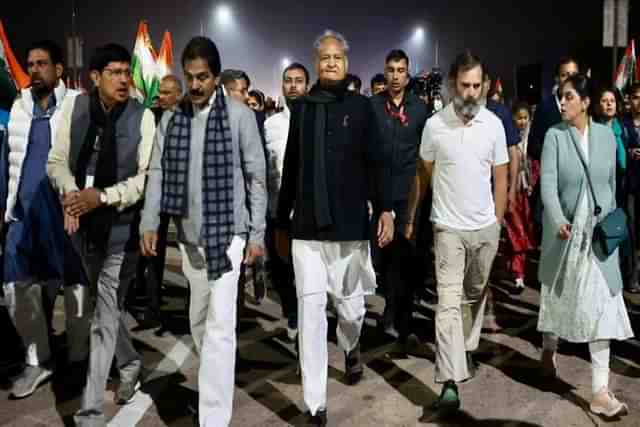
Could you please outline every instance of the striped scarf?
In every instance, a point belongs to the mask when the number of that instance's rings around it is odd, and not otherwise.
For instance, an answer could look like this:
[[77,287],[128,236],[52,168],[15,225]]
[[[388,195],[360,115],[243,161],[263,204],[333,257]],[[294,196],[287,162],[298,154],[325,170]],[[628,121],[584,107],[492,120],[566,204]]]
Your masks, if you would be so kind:
[[[203,187],[202,191],[203,211],[202,238],[204,242],[207,265],[208,280],[216,280],[225,273],[232,270],[232,264],[226,252],[234,235],[234,225],[233,150],[227,105],[223,90],[219,86],[208,118],[205,137],[202,170]],[[191,120],[193,116],[193,108],[189,102],[184,102],[171,119],[168,125],[162,160],[163,177],[162,194],[162,212],[174,216],[187,217],[188,196],[189,192],[188,185],[190,166]]]

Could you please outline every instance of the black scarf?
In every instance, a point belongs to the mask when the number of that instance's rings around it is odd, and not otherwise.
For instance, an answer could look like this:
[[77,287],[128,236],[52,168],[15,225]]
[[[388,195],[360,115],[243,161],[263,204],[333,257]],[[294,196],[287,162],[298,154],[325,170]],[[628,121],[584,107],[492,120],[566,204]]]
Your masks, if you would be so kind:
[[[79,188],[84,189],[86,184],[87,169],[91,158],[97,152],[93,187],[102,190],[117,184],[117,163],[116,123],[126,108],[127,102],[116,104],[109,112],[105,111],[96,89],[90,95],[89,107],[90,111],[90,123],[79,155],[75,177]],[[85,215],[81,219],[81,224],[84,229],[89,231],[87,235],[87,242],[102,246],[107,244],[112,226],[117,212],[114,207],[104,206]]]
[[[303,98],[306,102],[302,104],[300,140],[301,154],[303,158],[301,164],[304,164],[304,158],[311,157],[313,166],[313,182],[314,214],[317,228],[324,228],[333,224],[328,197],[326,159],[327,104],[338,102],[342,101],[347,91],[347,82],[343,80],[332,86],[321,86],[319,82],[314,85],[308,95]],[[306,113],[314,113],[314,128],[312,148],[303,141],[305,134],[304,127]]]

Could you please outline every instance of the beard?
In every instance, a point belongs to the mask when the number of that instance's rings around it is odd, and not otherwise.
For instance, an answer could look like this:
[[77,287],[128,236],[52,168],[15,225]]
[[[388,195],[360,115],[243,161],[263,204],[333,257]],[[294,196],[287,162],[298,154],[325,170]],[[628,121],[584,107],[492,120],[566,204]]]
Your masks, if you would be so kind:
[[468,120],[472,119],[477,115],[481,108],[482,104],[480,99],[475,99],[470,97],[464,98],[458,95],[454,95],[452,102],[457,113],[461,115]]
[[44,80],[41,76],[36,74],[36,75],[31,76],[32,82],[31,90],[33,95],[35,99],[40,100],[45,98],[49,96],[53,91],[55,87],[55,82],[54,84],[50,84]]

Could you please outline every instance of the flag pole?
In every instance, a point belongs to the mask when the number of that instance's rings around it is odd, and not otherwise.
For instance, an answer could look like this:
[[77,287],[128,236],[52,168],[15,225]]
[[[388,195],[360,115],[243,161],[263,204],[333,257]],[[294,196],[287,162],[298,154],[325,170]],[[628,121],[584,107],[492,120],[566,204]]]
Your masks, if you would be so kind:
[[77,54],[76,50],[78,46],[77,47],[76,40],[76,7],[75,0],[72,0],[71,4],[72,8],[71,25],[71,52],[70,57],[73,58],[74,62],[68,65],[72,70],[72,78],[71,80],[77,84],[78,74],[75,64],[75,60]]
[[[612,75],[615,77],[617,64],[618,48],[618,0],[613,0],[613,14],[614,18],[613,23],[614,21],[613,30],[613,56],[612,61],[613,67],[613,71]],[[615,84],[615,79],[614,82]]]

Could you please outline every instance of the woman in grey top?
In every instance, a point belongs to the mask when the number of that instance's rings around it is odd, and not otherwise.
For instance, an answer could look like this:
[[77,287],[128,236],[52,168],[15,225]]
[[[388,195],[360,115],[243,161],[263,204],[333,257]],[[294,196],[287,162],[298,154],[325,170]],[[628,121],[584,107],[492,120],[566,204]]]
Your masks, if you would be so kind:
[[[616,141],[611,129],[592,121],[588,113],[590,102],[588,79],[580,74],[567,79],[560,88],[562,121],[546,133],[542,157],[541,190],[544,207],[543,238],[539,277],[542,284],[540,312],[538,328],[543,334],[543,348],[542,361],[544,373],[549,376],[556,376],[555,354],[559,337],[571,342],[589,344],[592,366],[592,391],[591,412],[609,417],[627,414],[627,406],[616,399],[608,387],[609,377],[610,339],[624,340],[633,336],[622,293],[622,283],[617,250],[609,256],[601,254],[592,244],[594,226],[616,208],[615,194],[616,182]],[[602,210],[598,217],[594,215],[594,202],[580,157],[586,161],[593,183],[595,197]]]

